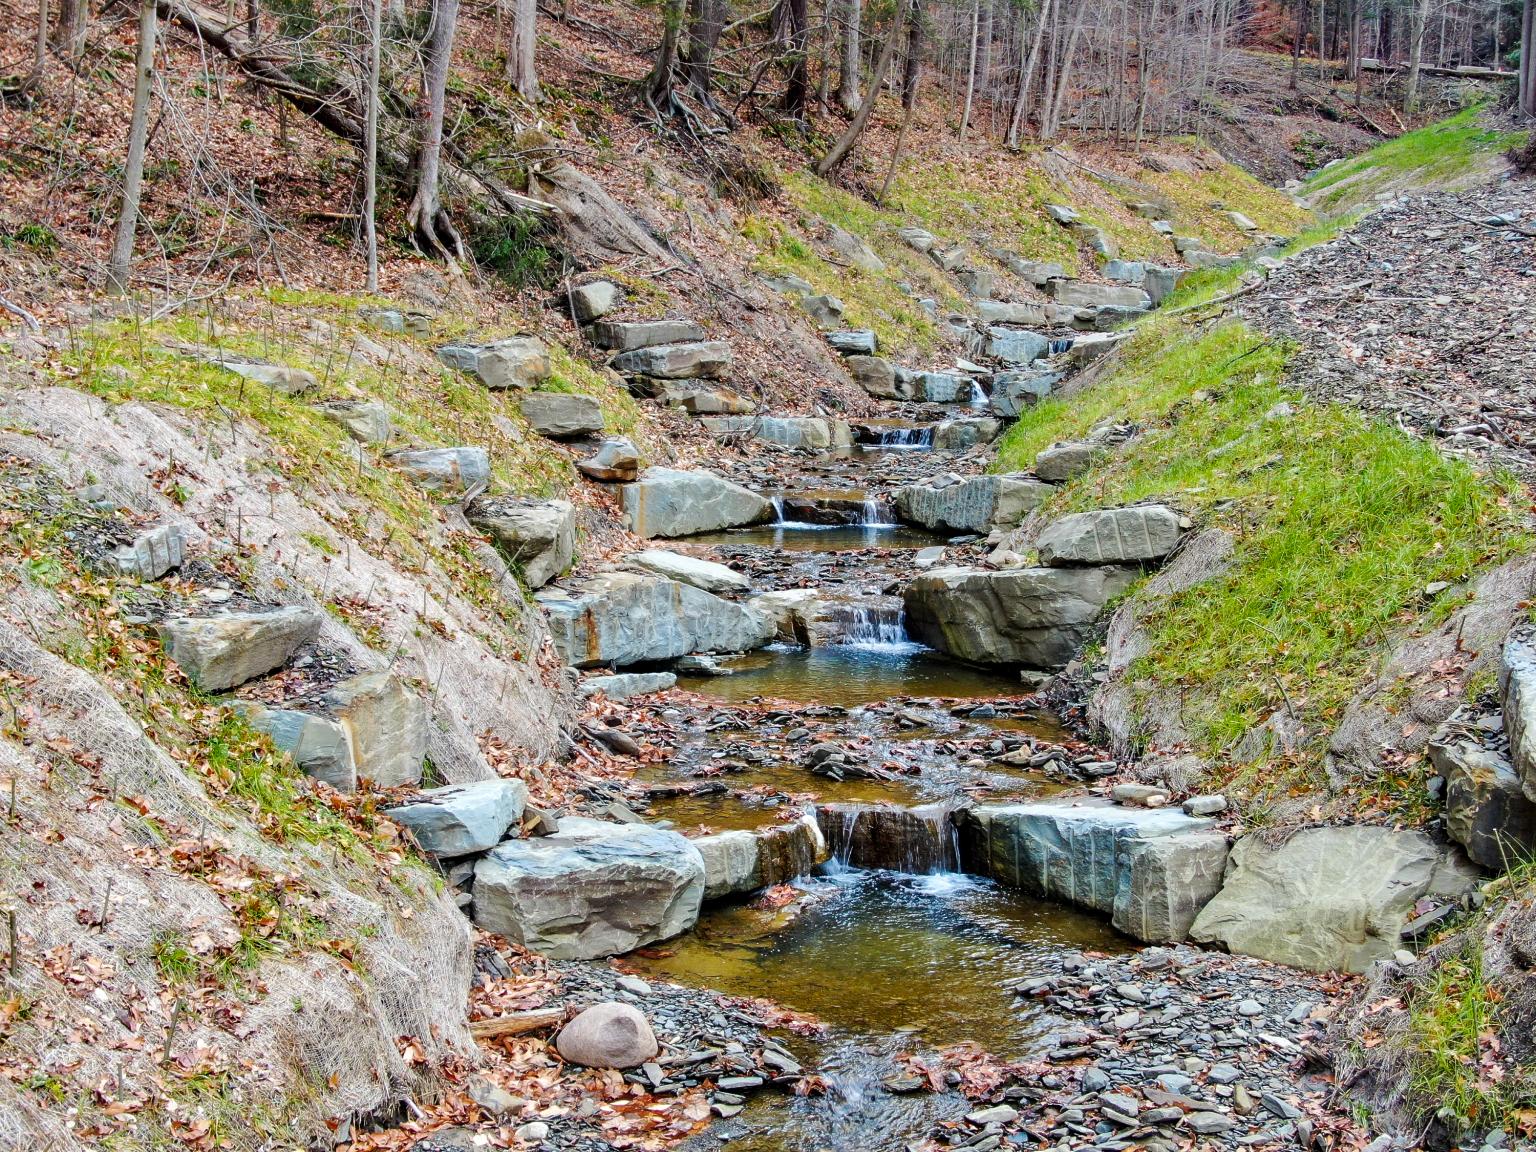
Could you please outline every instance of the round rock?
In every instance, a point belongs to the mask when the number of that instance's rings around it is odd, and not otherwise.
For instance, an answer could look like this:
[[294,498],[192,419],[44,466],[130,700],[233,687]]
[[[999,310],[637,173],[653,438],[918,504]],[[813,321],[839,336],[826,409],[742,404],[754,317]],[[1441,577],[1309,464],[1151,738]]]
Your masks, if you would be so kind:
[[645,1016],[633,1006],[616,1002],[605,1002],[586,1009],[571,1020],[559,1033],[556,1042],[557,1051],[567,1062],[589,1067],[622,1069],[638,1066],[655,1057],[659,1051],[658,1042]]

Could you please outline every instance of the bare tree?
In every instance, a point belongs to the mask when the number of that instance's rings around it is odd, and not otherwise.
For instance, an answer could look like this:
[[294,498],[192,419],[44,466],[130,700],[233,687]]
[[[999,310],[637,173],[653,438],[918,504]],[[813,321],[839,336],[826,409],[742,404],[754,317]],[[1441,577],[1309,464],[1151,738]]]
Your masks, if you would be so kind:
[[115,294],[126,293],[130,279],[141,197],[158,25],[156,0],[141,0],[135,72],[134,92],[124,171],[124,185],[113,245],[107,271],[108,289]]
[[17,97],[24,96],[40,86],[44,75],[47,57],[49,20],[48,0],[41,0],[34,46],[34,58],[28,73],[20,80],[12,90],[11,95]]
[[861,0],[845,0],[843,7],[842,47],[838,99],[843,108],[850,112],[857,111],[861,101],[859,90],[861,55],[860,44]]
[[788,78],[782,103],[785,110],[796,119],[804,120],[807,112],[809,90],[807,60],[808,50],[808,17],[806,0],[782,0],[779,5],[788,49],[785,58]]
[[967,80],[963,114],[958,138],[963,141],[969,129],[974,93],[976,87],[980,24],[980,0],[973,0],[971,26],[969,63],[967,71]]
[[61,0],[53,41],[55,50],[73,66],[78,63],[84,51],[89,22],[88,0]]
[[911,108],[917,99],[919,79],[924,48],[925,16],[922,0],[911,0],[908,10],[907,33],[902,90],[902,104],[904,109]]
[[1519,92],[1519,108],[1526,117],[1536,118],[1536,0],[1525,0],[1522,11]]
[[816,166],[817,175],[825,177],[842,164],[864,131],[890,68],[903,25],[902,8],[899,7],[870,80],[869,86],[857,112],[842,134]]
[[379,95],[380,91],[383,13],[381,0],[371,0],[368,12],[369,61],[365,96],[366,104],[364,120],[364,193],[363,220],[366,260],[366,289],[370,294],[378,291],[377,184],[378,160]]
[[1409,15],[1409,57],[1407,74],[1404,87],[1403,105],[1405,112],[1412,113],[1417,110],[1427,16],[1428,0],[1410,0]]
[[420,118],[420,135],[417,154],[415,193],[406,214],[418,247],[426,253],[440,256],[452,262],[465,259],[462,242],[441,199],[441,167],[447,83],[460,0],[433,0],[431,25],[423,50],[423,106]]
[[1005,141],[1006,147],[1017,148],[1028,105],[1029,94],[1043,41],[1052,16],[1053,0],[1043,0],[1034,37],[1027,57],[1022,63],[1012,117]]
[[658,113],[670,113],[675,102],[672,90],[672,75],[677,62],[679,40],[685,13],[684,0],[666,0],[663,9],[663,21],[662,38],[653,68],[642,83],[642,90],[647,103]]
[[716,110],[713,92],[713,58],[724,27],[726,11],[726,0],[689,0],[688,12],[689,16],[687,39],[681,50],[683,70],[690,92],[706,106]]
[[540,95],[535,65],[535,55],[537,31],[537,0],[515,0],[513,10],[513,29],[506,62],[506,77],[522,99],[532,102],[537,101]]

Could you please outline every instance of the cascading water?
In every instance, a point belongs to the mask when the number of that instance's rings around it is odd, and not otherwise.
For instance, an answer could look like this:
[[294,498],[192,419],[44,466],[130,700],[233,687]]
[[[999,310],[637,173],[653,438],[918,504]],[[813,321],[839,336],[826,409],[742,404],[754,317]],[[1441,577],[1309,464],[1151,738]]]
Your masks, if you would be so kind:
[[958,836],[950,805],[933,804],[907,808],[888,805],[821,805],[816,814],[837,871],[862,870],[883,870],[918,876],[948,875],[960,872]]
[[859,514],[858,526],[869,528],[888,528],[897,527],[896,523],[887,519],[885,511],[880,502],[873,498],[866,497],[862,503]]
[[910,639],[905,628],[903,607],[898,603],[893,605],[875,604],[854,604],[845,609],[846,624],[838,645],[872,651],[899,653],[909,652],[921,647]]
[[785,525],[784,506],[784,499],[782,493],[775,493],[769,499],[774,512],[774,517],[773,526],[778,527]]
[[977,380],[971,379],[970,384],[969,406],[974,409],[986,408],[989,404],[989,399],[985,391]]
[[934,429],[932,425],[926,426],[905,426],[883,427],[879,430],[878,446],[888,448],[931,449],[933,445]]

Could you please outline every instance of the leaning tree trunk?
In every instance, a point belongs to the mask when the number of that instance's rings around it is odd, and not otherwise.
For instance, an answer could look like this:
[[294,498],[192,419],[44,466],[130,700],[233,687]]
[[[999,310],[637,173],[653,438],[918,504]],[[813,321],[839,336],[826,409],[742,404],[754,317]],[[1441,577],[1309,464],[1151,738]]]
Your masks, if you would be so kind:
[[441,200],[441,166],[447,82],[460,0],[433,0],[431,29],[424,45],[423,112],[416,167],[416,189],[406,215],[417,246],[424,252],[455,262],[465,259],[462,242]]
[[141,0],[133,101],[125,164],[122,200],[107,272],[109,290],[115,294],[125,294],[129,284],[141,197],[158,21],[157,0]]
[[861,102],[859,87],[861,59],[860,38],[861,0],[846,0],[843,9],[842,51],[841,56],[838,101],[846,111],[856,112]]
[[378,291],[377,185],[378,167],[378,134],[383,12],[381,0],[371,0],[369,7],[369,55],[364,124],[364,194],[363,219],[366,265],[366,289],[370,294]]
[[513,15],[513,29],[506,62],[506,77],[520,96],[531,103],[537,101],[540,96],[535,64],[537,25],[537,0],[515,0]]
[[898,10],[864,97],[852,120],[842,134],[816,166],[817,175],[825,177],[841,165],[864,131],[890,68],[902,27],[901,12]]
[[689,0],[688,15],[688,35],[681,52],[682,69],[689,91],[705,106],[713,108],[713,57],[723,30],[726,12],[725,0]]
[[1045,34],[1052,15],[1053,0],[1044,0],[1039,15],[1039,22],[1027,58],[1022,62],[1017,92],[1013,112],[1005,142],[1006,148],[1015,149],[1019,146],[1019,139],[1027,109],[1030,89]]

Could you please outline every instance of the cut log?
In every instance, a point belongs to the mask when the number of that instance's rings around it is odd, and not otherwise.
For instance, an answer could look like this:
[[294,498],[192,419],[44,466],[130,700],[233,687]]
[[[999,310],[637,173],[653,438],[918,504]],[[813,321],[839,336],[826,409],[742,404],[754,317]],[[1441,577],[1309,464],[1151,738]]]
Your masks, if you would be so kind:
[[545,1008],[512,1013],[492,1019],[472,1021],[469,1025],[471,1035],[476,1041],[523,1034],[558,1025],[564,1021],[566,1014],[564,1008]]

